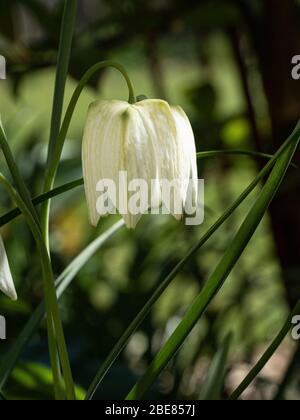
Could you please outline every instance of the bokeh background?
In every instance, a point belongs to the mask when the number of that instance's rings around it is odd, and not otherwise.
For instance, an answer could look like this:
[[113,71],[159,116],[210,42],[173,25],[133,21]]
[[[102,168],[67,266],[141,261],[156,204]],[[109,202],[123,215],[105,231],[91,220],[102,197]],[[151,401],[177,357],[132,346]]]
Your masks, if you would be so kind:
[[[290,0],[80,0],[66,95],[66,105],[79,79],[91,65],[106,58],[121,62],[127,69],[139,94],[162,98],[184,107],[193,124],[198,151],[240,148],[273,153],[290,133],[299,117],[300,82],[291,79],[292,57],[300,52],[300,1]],[[199,162],[199,172],[206,184],[206,214],[204,226],[188,228],[169,217],[145,216],[134,233],[123,228],[95,255],[74,280],[61,301],[61,306],[75,377],[79,386],[85,389],[114,344],[157,285],[213,222],[249,183],[264,162],[259,159],[225,156]],[[227,333],[232,331],[234,338],[230,352],[224,397],[236,387],[280,328],[291,308],[300,297],[300,172],[292,168],[265,220],[226,284],[186,343],[161,376],[147,397],[161,399],[198,399],[211,361]],[[9,140],[32,195],[41,193],[49,131],[63,0],[0,0],[0,53],[7,58],[7,81],[0,80],[0,112]],[[253,200],[252,195],[173,282],[142,325],[99,389],[97,399],[123,398],[172,331],[227,247]],[[42,287],[39,261],[32,238],[23,220],[19,218],[2,231],[20,298],[15,304],[0,296],[0,312],[8,318],[8,340],[0,343],[0,358],[8,350],[33,310],[42,299]],[[114,216],[103,220],[96,230],[89,225],[83,187],[53,200],[51,223],[51,246],[56,275],[88,244],[117,220]],[[69,132],[56,185],[81,177],[81,143],[88,104],[98,98],[127,99],[127,88],[119,74],[110,68],[96,76],[82,95]],[[14,398],[51,398],[45,325],[27,347],[6,388],[7,395]],[[277,396],[278,388],[287,378],[289,383],[284,396],[288,399],[298,399],[300,395],[299,380],[300,356],[299,345],[288,338],[256,381],[243,396],[247,399],[269,399]],[[6,212],[13,205],[2,190],[0,196],[1,213]],[[1,156],[1,170],[5,171],[5,163]]]

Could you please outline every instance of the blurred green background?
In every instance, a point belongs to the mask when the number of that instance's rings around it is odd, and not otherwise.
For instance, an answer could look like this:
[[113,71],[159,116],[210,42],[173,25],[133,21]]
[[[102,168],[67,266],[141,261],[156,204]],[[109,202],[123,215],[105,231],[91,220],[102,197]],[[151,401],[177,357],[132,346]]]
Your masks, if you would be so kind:
[[[237,148],[274,152],[290,133],[299,116],[300,83],[291,79],[291,58],[300,51],[300,4],[291,0],[200,0],[196,1],[166,0],[80,0],[65,101],[66,106],[79,79],[92,64],[105,59],[112,59],[124,65],[134,83],[137,94],[163,98],[184,108],[191,119],[195,133],[198,151]],[[145,216],[134,233],[123,229],[107,242],[78,275],[62,299],[61,306],[76,381],[84,390],[121,334],[147,299],[153,289],[248,184],[264,162],[245,157],[225,157],[199,161],[199,176],[205,179],[207,212],[203,226],[189,228],[166,216],[157,217]],[[300,260],[300,191],[299,173],[292,168],[270,212],[224,287],[183,347],[167,368],[148,396],[159,399],[183,399],[198,398],[213,356],[229,331],[235,334],[230,353],[224,398],[235,388],[280,328],[290,308],[300,296],[299,280]],[[0,53],[7,58],[7,80],[0,80],[0,112],[9,140],[32,195],[41,193],[49,133],[57,49],[63,1],[47,0],[0,0]],[[169,287],[116,363],[97,393],[97,399],[123,398],[172,331],[227,247],[253,200],[252,195]],[[33,240],[23,220],[19,218],[2,231],[19,296],[17,304],[0,295],[0,313],[8,319],[8,341],[0,341],[0,357],[7,352],[33,310],[42,299],[42,287],[39,261]],[[53,200],[51,223],[51,246],[55,272],[58,276],[67,264],[98,235],[119,219],[111,217],[101,221],[97,230],[89,226],[83,188],[78,188]],[[127,88],[119,74],[113,70],[106,70],[93,80],[82,96],[74,116],[64,150],[56,185],[81,177],[81,140],[88,104],[98,98],[127,99]],[[27,347],[6,388],[7,397],[15,398],[50,398],[47,343],[45,325]],[[291,364],[294,371],[284,398],[299,399],[299,350],[297,344],[288,338],[255,383],[243,396],[249,399],[268,399],[273,397]],[[2,190],[0,194],[1,213],[5,213],[13,205]],[[5,162],[1,156],[1,170],[5,172]]]

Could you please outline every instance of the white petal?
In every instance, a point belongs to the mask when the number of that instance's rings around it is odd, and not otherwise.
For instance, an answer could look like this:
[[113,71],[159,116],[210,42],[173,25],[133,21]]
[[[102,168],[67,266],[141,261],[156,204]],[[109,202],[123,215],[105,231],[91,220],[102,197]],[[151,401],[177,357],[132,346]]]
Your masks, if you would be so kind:
[[84,133],[82,153],[83,159],[83,172],[85,184],[85,188],[89,211],[91,223],[96,226],[99,222],[100,216],[97,211],[97,201],[99,194],[97,191],[97,185],[100,180],[109,179],[118,183],[118,175],[120,168],[122,140],[124,136],[124,124],[123,120],[120,116],[124,113],[129,106],[128,102],[116,101],[97,101],[90,106]]
[[194,206],[197,204],[198,194],[198,177],[197,162],[195,140],[193,130],[189,120],[187,116],[181,107],[172,107],[173,114],[176,124],[177,134],[181,143],[182,151],[182,173],[181,171],[182,179],[182,187],[183,189],[182,194],[186,196],[188,187],[191,181],[192,191],[192,201],[191,205]]
[[[126,170],[128,174],[128,183],[136,179],[141,179],[147,182],[149,193],[146,201],[150,204],[150,200],[156,203],[155,207],[159,207],[161,203],[160,180],[165,173],[169,173],[171,167],[170,160],[166,158],[170,155],[169,150],[165,147],[165,143],[172,144],[174,139],[175,127],[169,107],[165,102],[156,100],[146,100],[133,105],[128,110],[128,118],[125,136],[124,153],[124,160],[122,163],[122,169]],[[127,225],[134,228],[142,215],[147,209],[138,214],[130,214],[123,216]],[[155,183],[155,194],[150,195],[151,183]],[[166,157],[163,161],[164,155]]]
[[[185,197],[182,194],[181,182],[182,162],[182,153],[180,140],[177,134],[176,124],[172,110],[166,101],[159,100],[144,100],[134,106],[138,109],[145,128],[148,135],[148,152],[144,159],[152,158],[157,168],[156,171],[159,181],[166,181],[173,182],[174,188],[163,190],[161,192],[161,201],[176,218],[181,219],[183,212],[183,206]],[[175,202],[178,203],[177,210],[174,205]]]
[[17,295],[10,270],[7,256],[3,241],[1,235],[0,238],[0,290],[14,301],[17,300]]

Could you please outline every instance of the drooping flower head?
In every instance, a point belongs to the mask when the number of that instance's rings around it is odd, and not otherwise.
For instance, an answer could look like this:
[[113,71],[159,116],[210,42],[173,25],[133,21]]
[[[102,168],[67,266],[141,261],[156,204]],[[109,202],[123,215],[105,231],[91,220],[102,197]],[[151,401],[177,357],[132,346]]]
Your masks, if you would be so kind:
[[[195,142],[192,128],[188,118],[180,107],[171,107],[167,102],[160,100],[144,100],[133,104],[121,101],[97,101],[90,106],[83,138],[83,170],[86,194],[91,223],[97,225],[101,216],[106,214],[96,205],[99,194],[99,181],[106,179],[114,181],[116,188],[116,196],[120,198],[116,203],[114,197],[109,197],[124,219],[126,224],[130,228],[134,228],[147,208],[137,214],[129,209],[124,210],[124,204],[121,197],[128,201],[125,191],[130,183],[138,178],[144,180],[148,186],[152,185],[152,192],[156,196],[151,198],[151,202],[155,202],[156,206],[165,205],[178,220],[183,216],[189,191],[191,191],[193,202],[197,203],[197,168]],[[166,197],[162,186],[162,181],[174,182],[170,197]],[[126,173],[126,180],[122,183],[120,179],[120,173]],[[176,202],[177,206],[172,205]]]
[[0,236],[0,291],[1,291],[13,300],[17,300],[17,295],[12,277],[10,269],[6,252],[3,241],[1,235]]

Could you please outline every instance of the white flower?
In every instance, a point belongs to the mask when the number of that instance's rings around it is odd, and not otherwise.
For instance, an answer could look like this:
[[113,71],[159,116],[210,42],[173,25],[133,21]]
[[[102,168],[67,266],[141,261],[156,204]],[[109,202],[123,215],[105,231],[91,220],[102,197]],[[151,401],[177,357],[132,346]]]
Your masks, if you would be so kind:
[[1,291],[13,300],[17,300],[17,295],[12,277],[10,269],[6,252],[3,241],[1,235],[0,236],[0,291]]
[[[83,145],[83,170],[86,194],[91,223],[96,226],[101,216],[97,210],[97,199],[99,195],[97,188],[99,181],[106,179],[114,181],[117,187],[116,196],[121,198],[117,203],[113,197],[109,197],[124,219],[126,224],[130,228],[134,228],[143,214],[148,208],[136,214],[129,210],[124,212],[124,204],[121,197],[128,200],[127,188],[132,180],[141,179],[145,181],[148,186],[154,185],[155,197],[151,197],[158,207],[163,203],[177,219],[182,219],[190,185],[192,185],[193,202],[197,203],[197,170],[195,141],[191,125],[184,111],[179,107],[170,107],[167,102],[160,100],[144,100],[133,105],[122,101],[98,101],[90,105],[84,134]],[[165,180],[173,182],[175,187],[171,192],[171,200],[166,196],[160,184]],[[126,184],[120,185],[120,173],[127,172]],[[179,202],[179,206],[174,207],[173,202]]]

